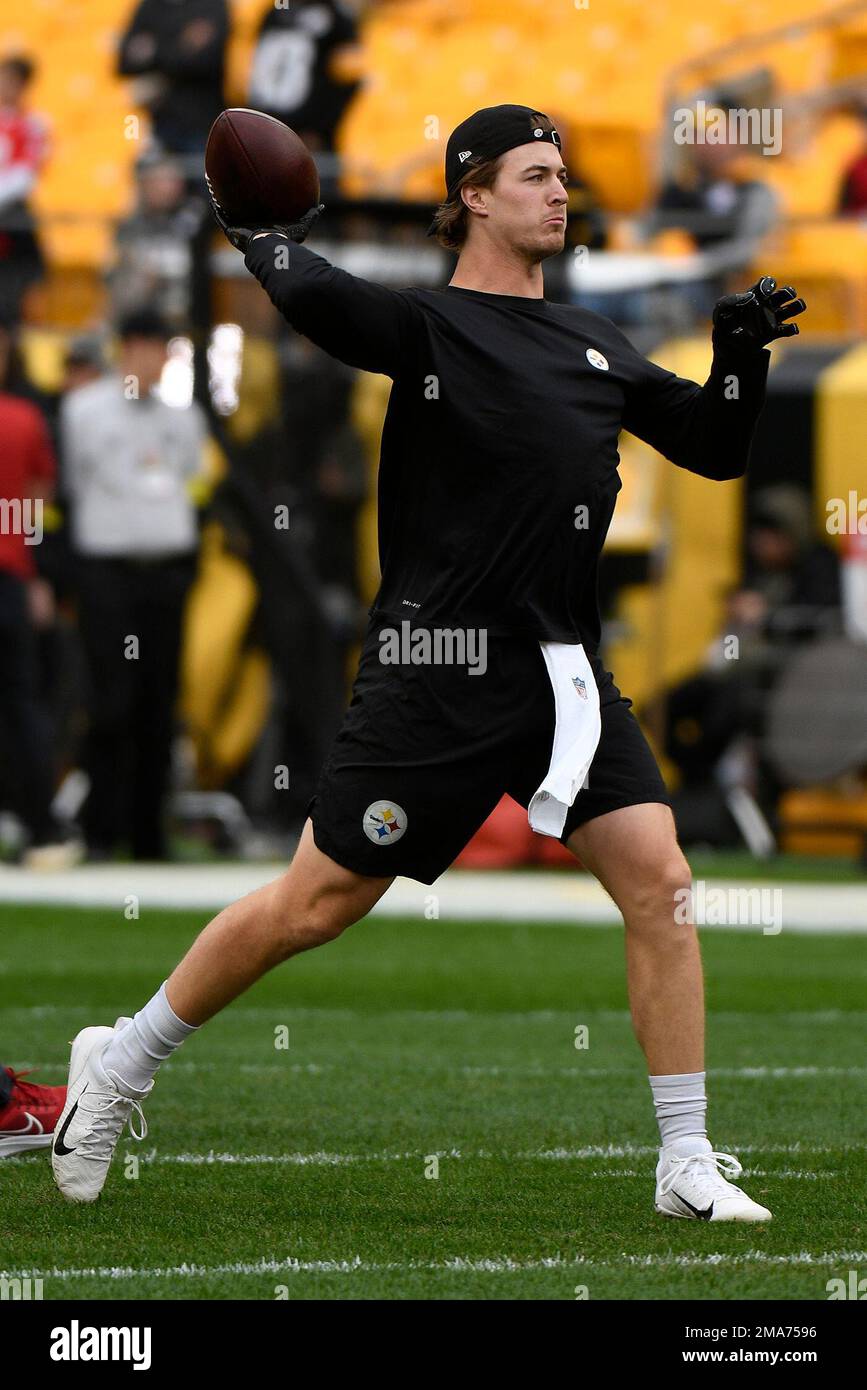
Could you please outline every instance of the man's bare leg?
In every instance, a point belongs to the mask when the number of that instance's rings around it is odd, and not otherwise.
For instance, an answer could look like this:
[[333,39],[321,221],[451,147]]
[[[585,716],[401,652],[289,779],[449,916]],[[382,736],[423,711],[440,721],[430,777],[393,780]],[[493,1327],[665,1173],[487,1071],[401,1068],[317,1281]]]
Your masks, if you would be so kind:
[[276,965],[298,953],[331,940],[367,913],[390,885],[392,877],[372,878],[350,872],[318,850],[308,821],[290,867],[282,876],[224,910],[204,929],[169,979],[132,1019],[119,1019],[114,1028],[102,1026],[83,1029],[73,1042],[67,1098],[52,1148],[52,1167],[57,1185],[69,1201],[92,1202],[99,1196],[124,1125],[140,1117],[139,1139],[147,1133],[140,1104],[150,1092],[157,1069],[192,1033]]
[[568,839],[569,848],[606,888],[624,917],[628,991],[635,1034],[646,1058],[662,1143],[656,1171],[655,1210],[668,1217],[722,1221],[754,1222],[769,1220],[772,1214],[727,1180],[740,1174],[741,1166],[735,1156],[715,1154],[706,1132],[703,975],[697,932],[692,922],[690,869],[678,846],[671,809],[660,803],[647,803],[610,812],[579,827]]
[[278,964],[299,953],[334,939],[346,928],[366,916],[394,879],[362,876],[341,867],[316,847],[308,820],[289,868],[282,876],[226,908],[204,928],[166,983],[167,997],[174,1012],[189,1025],[200,1026]]
[[596,818],[573,831],[567,845],[612,897],[624,917],[628,993],[634,1029],[651,1074],[696,1073],[704,1067],[704,1008],[702,967],[698,939],[690,911],[676,913],[679,892],[691,889],[691,869],[678,845],[671,809],[657,802],[621,808]]

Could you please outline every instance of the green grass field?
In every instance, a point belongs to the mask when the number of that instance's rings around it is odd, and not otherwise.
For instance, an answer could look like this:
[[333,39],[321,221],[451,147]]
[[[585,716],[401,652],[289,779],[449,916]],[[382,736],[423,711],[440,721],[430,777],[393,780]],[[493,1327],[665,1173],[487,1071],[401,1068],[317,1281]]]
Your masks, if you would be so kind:
[[[594,1299],[825,1299],[827,1279],[867,1265],[867,1080],[864,938],[705,930],[703,944],[708,986],[710,1133],[716,1147],[740,1153],[748,1172],[741,1182],[776,1215],[761,1227],[665,1221],[652,1210],[656,1131],[644,1068],[627,1015],[621,932],[609,928],[416,921],[362,923],[337,942],[283,966],[185,1045],[161,1073],[146,1111],[151,1133],[142,1145],[123,1140],[101,1201],[92,1207],[69,1207],[55,1192],[46,1153],[1,1162],[0,1271],[42,1274],[45,1298],[205,1298],[292,1299],[574,1299],[579,1285]],[[69,1040],[78,1029],[135,1009],[154,991],[202,923],[202,914],[148,911],[135,923],[112,911],[0,908],[0,1058],[9,1065],[40,1065],[39,1081],[64,1081]],[[573,1046],[577,1024],[589,1025],[589,1049]],[[126,1154],[140,1155],[138,1177],[124,1175]],[[288,1049],[274,1047],[280,1028],[288,1030]],[[439,1177],[430,1178],[430,1155],[439,1155]]]

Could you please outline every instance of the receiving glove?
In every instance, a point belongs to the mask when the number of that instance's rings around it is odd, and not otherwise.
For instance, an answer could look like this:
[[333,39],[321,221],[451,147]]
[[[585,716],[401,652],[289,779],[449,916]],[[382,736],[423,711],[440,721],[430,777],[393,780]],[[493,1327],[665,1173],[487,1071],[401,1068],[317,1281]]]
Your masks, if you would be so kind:
[[261,232],[275,233],[299,244],[304,241],[324,209],[324,203],[313,207],[295,224],[276,224],[272,226],[251,228],[229,225],[221,207],[214,196],[210,183],[206,178],[209,197],[214,217],[231,244],[245,254],[250,241],[254,235]]
[[798,325],[784,321],[804,312],[806,305],[804,300],[796,297],[796,290],[790,286],[778,290],[773,277],[763,276],[747,292],[725,296],[714,307],[712,340],[714,345],[727,344],[758,349],[779,338],[797,335],[799,331]]

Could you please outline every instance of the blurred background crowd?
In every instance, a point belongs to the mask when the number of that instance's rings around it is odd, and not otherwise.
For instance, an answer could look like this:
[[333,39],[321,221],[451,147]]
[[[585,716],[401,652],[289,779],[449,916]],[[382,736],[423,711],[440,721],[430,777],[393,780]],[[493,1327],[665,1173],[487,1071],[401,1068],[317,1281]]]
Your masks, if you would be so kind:
[[[802,340],[777,346],[749,478],[723,488],[669,466],[638,440],[622,437],[622,494],[603,565],[606,658],[640,714],[673,788],[684,843],[863,856],[867,826],[867,514],[867,461],[867,3],[825,7],[812,0],[728,0],[701,14],[686,0],[558,0],[355,0],[34,0],[0,28],[0,855],[45,869],[87,858],[283,853],[293,838],[347,699],[354,654],[376,586],[375,467],[389,381],[345,368],[286,327],[214,226],[203,193],[203,152],[210,124],[224,106],[251,106],[287,121],[315,152],[326,210],[310,246],[344,268],[387,285],[446,285],[454,258],[425,237],[450,129],[474,109],[506,100],[540,107],[556,120],[570,173],[568,247],[545,265],[546,297],[608,313],[654,361],[702,381],[710,364],[709,317],[716,297],[769,271],[808,300]],[[504,804],[465,856],[465,863],[557,862],[560,846],[527,835],[525,818]],[[744,124],[720,129],[719,113],[743,112]],[[829,525],[832,501],[845,503],[845,524]]]

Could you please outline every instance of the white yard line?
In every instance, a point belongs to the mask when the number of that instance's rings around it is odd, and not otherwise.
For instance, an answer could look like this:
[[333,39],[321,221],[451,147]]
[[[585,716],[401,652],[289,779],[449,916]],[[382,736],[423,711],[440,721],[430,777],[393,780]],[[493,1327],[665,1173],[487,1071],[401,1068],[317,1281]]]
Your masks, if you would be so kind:
[[[440,921],[463,920],[571,925],[582,924],[621,925],[620,915],[597,881],[580,871],[546,872],[485,872],[450,870],[432,886],[398,878],[371,914],[374,918],[405,917],[426,921],[434,910]],[[0,902],[115,908],[120,922],[131,897],[137,898],[140,913],[150,908],[183,908],[211,913],[280,875],[285,864],[220,863],[203,865],[85,865],[67,872],[41,874],[12,866],[0,866]],[[709,898],[711,889],[781,890],[782,931],[867,933],[867,890],[863,884],[780,882],[771,877],[761,881],[705,880]],[[762,925],[732,925],[762,937]]]
[[867,1260],[866,1251],[797,1252],[773,1255],[760,1250],[749,1250],[738,1254],[724,1252],[699,1255],[620,1255],[615,1259],[597,1260],[579,1255],[565,1257],[561,1254],[535,1259],[517,1259],[506,1256],[475,1258],[461,1255],[441,1260],[371,1261],[356,1255],[347,1259],[303,1260],[291,1256],[212,1265],[189,1263],[164,1267],[109,1266],[76,1268],[58,1267],[35,1269],[0,1270],[0,1277],[69,1280],[96,1278],[110,1280],[142,1279],[147,1280],[204,1278],[223,1275],[334,1274],[376,1273],[385,1272],[519,1273],[550,1269],[599,1268],[615,1269],[625,1265],[644,1268],[709,1268],[754,1264],[785,1267],[802,1266],[856,1266]]
[[[359,1153],[322,1150],[279,1153],[240,1153],[228,1151],[188,1152],[162,1152],[155,1148],[143,1151],[129,1150],[141,1163],[171,1166],[269,1166],[336,1167],[365,1164],[424,1163],[434,1156],[444,1161],[485,1161],[490,1159],[524,1162],[578,1162],[591,1160],[626,1159],[658,1157],[658,1146],[625,1143],[522,1151],[475,1149],[383,1150]],[[863,1153],[867,1143],[849,1141],[836,1145],[817,1145],[808,1143],[735,1145],[737,1155],[755,1154],[760,1160],[772,1155],[807,1157],[842,1152]],[[30,1161],[29,1155],[2,1160],[4,1164]],[[618,1170],[612,1170],[612,1176],[620,1176]]]
[[[585,1067],[579,1063],[571,1067],[517,1064],[451,1066],[447,1063],[420,1066],[411,1061],[413,1073],[442,1077],[490,1078],[509,1077],[532,1080],[558,1077],[579,1081],[586,1078],[599,1079],[613,1077],[628,1078],[637,1075],[636,1067]],[[172,1060],[163,1064],[161,1074],[177,1072],[187,1074],[229,1072],[258,1076],[315,1075],[346,1069],[334,1063],[238,1063],[233,1058],[220,1061],[195,1062]],[[830,1077],[867,1077],[867,1067],[804,1066],[719,1067],[706,1069],[708,1077],[749,1080],[809,1080]],[[15,1069],[66,1074],[68,1063],[25,1059],[14,1062]],[[376,1064],[385,1071],[398,1070],[390,1060]]]
[[[710,1077],[734,1078],[747,1080],[786,1079],[812,1079],[822,1077],[855,1077],[867,1075],[867,1067],[826,1067],[805,1065],[798,1067],[774,1066],[708,1068],[706,1074]],[[536,1067],[501,1065],[472,1067],[467,1065],[458,1069],[461,1075],[483,1077],[514,1076],[528,1079],[555,1076],[579,1080],[587,1077],[600,1078],[617,1076],[624,1077],[635,1075],[636,1068],[601,1068],[585,1067],[579,1063],[569,1068]],[[448,1066],[434,1070],[449,1071]]]
[[[164,1153],[154,1149],[139,1155],[144,1163],[199,1166],[222,1165],[257,1166],[266,1165],[313,1166],[339,1166],[368,1163],[387,1164],[407,1161],[421,1163],[434,1156],[444,1161],[467,1160],[510,1159],[523,1162],[557,1162],[658,1156],[658,1146],[626,1143],[515,1152],[480,1149],[465,1151],[455,1148],[447,1150],[373,1151],[369,1153],[352,1153],[328,1151],[299,1152],[278,1154],[245,1154],[221,1151]],[[861,1152],[866,1146],[857,1142],[831,1146],[795,1143],[738,1146],[738,1154],[755,1154],[761,1158],[771,1154],[798,1155],[822,1154],[840,1150]]]
[[[767,1178],[785,1180],[806,1180],[813,1181],[823,1179],[835,1178],[839,1176],[837,1170],[818,1169],[814,1170],[795,1170],[789,1169],[773,1170],[745,1167],[741,1176],[745,1180],[756,1178]],[[638,1178],[647,1181],[648,1171],[612,1168],[604,1170],[593,1170],[582,1176],[598,1179]]]

